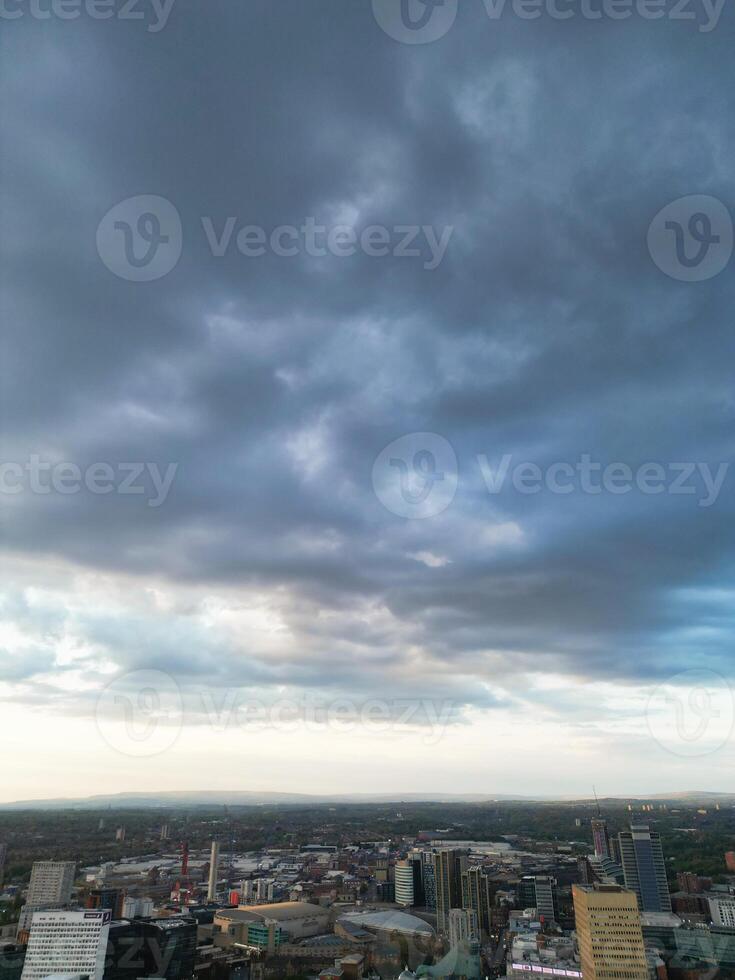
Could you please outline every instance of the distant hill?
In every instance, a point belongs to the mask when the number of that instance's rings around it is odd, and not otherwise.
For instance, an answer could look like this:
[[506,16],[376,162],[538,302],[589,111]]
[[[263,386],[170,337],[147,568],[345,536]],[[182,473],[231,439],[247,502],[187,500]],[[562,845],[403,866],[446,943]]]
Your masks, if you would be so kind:
[[[523,796],[508,794],[451,794],[435,792],[398,794],[394,793],[372,794],[304,794],[287,792],[222,791],[134,792],[97,795],[80,798],[64,798],[29,800],[0,803],[0,810],[43,809],[97,809],[104,808],[197,807],[216,806],[226,804],[231,806],[276,805],[302,806],[331,804],[410,803],[426,802],[463,803],[493,802],[560,803],[594,805],[594,799],[568,796]],[[600,799],[600,804],[633,801],[703,803],[735,801],[735,794],[709,791],[688,791],[650,795],[610,796]]]

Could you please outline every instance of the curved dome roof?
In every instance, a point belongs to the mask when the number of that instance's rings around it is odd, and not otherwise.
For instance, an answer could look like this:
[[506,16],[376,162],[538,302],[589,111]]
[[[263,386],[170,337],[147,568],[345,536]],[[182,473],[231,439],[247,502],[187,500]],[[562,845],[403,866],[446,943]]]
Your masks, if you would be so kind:
[[[394,930],[404,933],[421,933],[427,935],[434,935],[434,929],[427,923],[416,916],[397,910],[385,910],[381,911],[346,913],[342,918],[362,927],[389,931]],[[413,977],[413,974],[408,973],[409,978]]]

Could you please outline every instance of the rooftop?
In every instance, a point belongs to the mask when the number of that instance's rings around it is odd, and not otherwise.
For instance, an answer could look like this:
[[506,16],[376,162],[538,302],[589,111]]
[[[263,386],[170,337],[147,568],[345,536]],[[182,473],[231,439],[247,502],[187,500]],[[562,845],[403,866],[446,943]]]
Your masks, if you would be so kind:
[[342,918],[354,925],[362,927],[385,930],[394,930],[405,933],[419,933],[431,935],[435,932],[430,925],[416,916],[397,910],[387,910],[385,911],[361,912],[346,913]]
[[253,918],[263,919],[270,918],[282,921],[299,919],[316,913],[323,914],[327,911],[321,906],[304,902],[282,902],[260,905],[242,905],[235,909],[225,908],[217,910],[216,914],[218,918],[230,919],[234,921],[246,921]]

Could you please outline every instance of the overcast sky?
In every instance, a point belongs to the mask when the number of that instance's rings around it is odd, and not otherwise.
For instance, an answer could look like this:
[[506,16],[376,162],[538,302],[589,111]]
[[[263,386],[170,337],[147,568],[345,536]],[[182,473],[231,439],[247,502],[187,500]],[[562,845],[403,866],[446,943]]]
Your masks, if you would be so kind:
[[[115,0],[109,20],[84,3],[41,19],[25,0],[7,0],[2,28],[3,318],[1,418],[3,587],[0,597],[0,800],[150,789],[591,793],[732,789],[733,564],[734,259],[727,263],[735,196],[733,113],[735,11],[691,0],[692,19],[647,19],[642,2],[624,19],[557,18],[543,5],[537,19],[489,15],[481,0],[423,10],[412,0],[403,29],[397,0],[175,0],[169,9],[138,0],[135,19]],[[700,282],[670,272],[677,224],[712,248]],[[648,229],[663,207],[702,194],[692,227],[684,201],[658,239]]]

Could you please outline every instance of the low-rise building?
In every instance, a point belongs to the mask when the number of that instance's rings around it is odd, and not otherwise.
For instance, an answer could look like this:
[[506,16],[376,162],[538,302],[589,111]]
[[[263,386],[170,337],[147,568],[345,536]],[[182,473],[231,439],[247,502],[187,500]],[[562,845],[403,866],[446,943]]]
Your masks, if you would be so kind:
[[283,902],[265,905],[243,906],[218,910],[214,917],[213,939],[217,945],[227,945],[236,943],[273,953],[284,941],[292,942],[318,935],[327,931],[330,915],[328,909],[305,902]]

